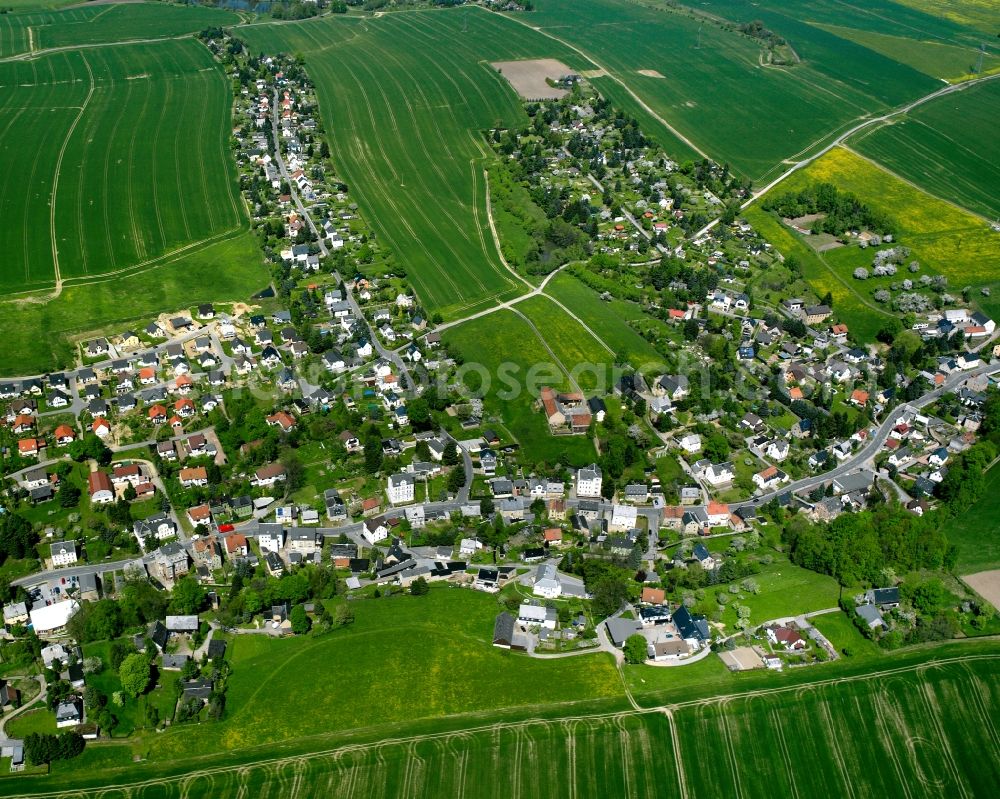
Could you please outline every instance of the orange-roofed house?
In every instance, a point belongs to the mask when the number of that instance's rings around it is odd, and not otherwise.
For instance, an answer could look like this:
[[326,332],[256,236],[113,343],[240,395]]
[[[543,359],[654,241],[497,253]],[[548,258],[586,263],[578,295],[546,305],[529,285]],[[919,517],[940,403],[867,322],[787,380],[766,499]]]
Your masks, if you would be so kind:
[[231,558],[246,556],[249,552],[247,540],[246,536],[239,534],[234,534],[225,537],[225,545],[227,556]]
[[286,433],[292,430],[295,426],[295,421],[291,415],[284,411],[278,411],[278,412],[266,418],[266,423],[270,426],[276,426]]
[[163,405],[157,404],[148,409],[148,416],[154,424],[161,424],[166,421],[167,415],[166,409]]
[[100,438],[105,438],[110,434],[111,430],[109,422],[102,417],[97,417],[92,424],[92,431]]
[[789,396],[791,400],[800,400],[804,398],[804,395],[800,387],[793,387],[789,389]]
[[188,374],[182,374],[177,377],[175,381],[175,389],[177,393],[184,394],[190,393],[194,381]]
[[204,486],[208,484],[208,477],[206,468],[202,466],[190,467],[181,469],[179,475],[179,480],[182,486],[186,487],[197,486]]
[[188,517],[192,524],[196,525],[201,524],[207,524],[211,522],[212,518],[210,507],[206,503],[189,509],[187,513]]
[[156,382],[156,370],[154,367],[151,366],[140,369],[139,374],[139,382],[143,385],[149,385]]
[[18,414],[15,419],[12,426],[12,430],[16,434],[27,432],[33,428],[35,423],[34,419],[31,415],[23,414]]
[[57,445],[62,446],[68,445],[74,441],[76,437],[75,431],[69,425],[63,424],[57,427],[54,432],[54,437]]
[[174,404],[174,409],[177,414],[183,418],[192,417],[196,412],[196,407],[193,401],[189,398],[184,398],[177,400]]
[[665,590],[661,589],[649,587],[643,587],[641,595],[641,602],[656,605],[663,605],[666,599]]
[[708,517],[709,525],[713,527],[720,526],[728,526],[730,513],[728,505],[724,502],[712,501],[708,503],[706,510]]
[[18,441],[18,452],[23,457],[29,457],[36,456],[44,445],[44,442],[34,438],[30,438],[26,439],[22,439]]
[[543,539],[547,544],[558,546],[563,543],[563,531],[559,528],[549,528],[543,531]]
[[869,393],[863,390],[858,389],[853,391],[850,398],[850,402],[855,405],[862,408],[868,403],[869,397]]

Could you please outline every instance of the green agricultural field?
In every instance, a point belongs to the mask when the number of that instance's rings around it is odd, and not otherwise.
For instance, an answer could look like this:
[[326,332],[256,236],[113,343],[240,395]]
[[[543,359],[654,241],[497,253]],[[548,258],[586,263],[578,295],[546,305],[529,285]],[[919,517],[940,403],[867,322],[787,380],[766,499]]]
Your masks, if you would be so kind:
[[1000,139],[997,133],[997,120],[1000,116],[1000,77],[937,99],[919,107],[891,124],[865,131],[850,140],[851,147],[929,192],[992,219],[1000,217]]
[[944,528],[950,542],[958,547],[958,559],[955,569],[956,573],[964,575],[986,570],[1000,568],[1000,468],[994,467],[987,474],[987,487],[981,500],[959,515],[947,521]]
[[[839,146],[771,190],[778,193],[793,191],[814,182],[830,182],[890,214],[899,226],[898,240],[912,250],[912,257],[920,262],[923,272],[946,275],[953,292],[969,285],[974,289],[989,287],[995,296],[1000,285],[1000,237],[984,220],[926,193],[886,172],[873,163]],[[871,264],[869,255],[855,247],[846,247],[819,254],[806,244],[805,238],[787,228],[775,217],[752,207],[745,216],[785,256],[794,253],[802,264],[804,276],[819,296],[829,291],[833,294],[835,315],[848,325],[854,334],[864,340],[870,340],[888,317],[886,310],[875,304],[870,295],[880,284],[872,280],[860,282],[851,277],[854,267]],[[984,297],[974,292],[973,299],[989,315],[996,316],[1000,307],[995,297]]]
[[0,274],[0,284],[11,294],[34,290],[58,280],[83,283],[95,277],[143,270],[161,256],[239,228],[246,215],[236,189],[235,168],[227,146],[230,93],[222,74],[205,48],[191,39],[153,44],[70,51],[33,60],[0,64],[0,83],[11,88],[10,119],[0,131],[0,213],[6,221],[0,232],[0,245],[9,255]]
[[961,46],[940,41],[928,41],[835,25],[819,24],[821,28],[841,37],[858,43],[931,76],[953,81],[968,79],[979,74],[987,74],[1000,69],[1000,55],[993,50],[987,50],[983,55],[981,73],[974,72],[979,64],[979,47],[968,44]]
[[[571,379],[582,391],[589,392],[597,390],[603,393],[609,391],[614,383],[610,372],[614,361],[614,351],[600,339],[585,329],[562,308],[547,297],[539,295],[518,303],[515,308],[529,318],[563,367],[570,372]],[[598,329],[592,328],[599,335]]]
[[240,16],[233,12],[209,7],[176,5],[157,2],[145,3],[106,4],[85,20],[64,20],[64,15],[75,10],[52,15],[50,21],[35,28],[34,49],[126,41],[136,39],[166,38],[199,31],[209,26],[231,25],[240,22]]
[[316,82],[320,103],[331,137],[332,159],[381,241],[404,268],[426,308],[454,318],[524,292],[525,284],[502,265],[488,224],[484,168],[493,157],[482,132],[495,124],[513,125],[523,114],[518,98],[502,76],[488,66],[488,61],[535,57],[559,57],[577,69],[589,66],[578,55],[515,23],[471,8],[454,11],[389,14],[375,19],[337,18],[277,27],[257,26],[241,31],[252,47],[271,51],[282,49],[303,53],[310,76]]
[[200,248],[166,257],[147,265],[146,271],[97,279],[83,285],[67,285],[57,298],[42,301],[16,300],[1,305],[5,313],[0,314],[0,374],[15,375],[32,374],[64,368],[74,363],[76,352],[72,341],[117,324],[147,322],[164,311],[210,301],[243,300],[268,285],[269,276],[255,238],[246,231],[236,231]]
[[663,359],[652,345],[627,323],[632,320],[649,318],[635,303],[614,299],[609,302],[602,301],[597,293],[571,274],[562,272],[550,281],[545,288],[545,293],[558,300],[600,335],[603,341],[617,354],[624,354],[631,366],[644,371],[655,371],[655,365],[661,364]]
[[[548,0],[529,16],[516,17],[575,48],[611,74],[593,79],[597,87],[632,113],[641,113],[643,103],[708,154],[730,164],[754,181],[776,173],[781,160],[812,148],[856,118],[928,93],[941,85],[931,77],[865,47],[836,36],[790,16],[801,12],[799,3],[787,15],[755,3],[707,2],[692,9],[631,3],[621,0],[594,0],[585,4],[564,0]],[[793,43],[802,62],[790,68],[762,65],[761,43],[739,34],[729,22],[705,15],[704,11],[738,21],[763,18]],[[647,129],[654,137],[662,127]],[[664,147],[670,152],[670,140],[663,140]],[[648,123],[648,110],[641,120]]]
[[[58,23],[68,25],[86,22],[108,7],[92,6],[70,9],[56,14],[43,11],[39,8],[33,9],[33,13],[12,13],[0,14],[0,57],[7,57],[39,49],[38,28]],[[15,6],[17,11],[22,10]]]
[[579,466],[591,462],[595,456],[593,443],[584,436],[550,436],[545,418],[533,406],[541,386],[548,385],[568,391],[571,387],[565,374],[550,360],[542,342],[524,319],[510,310],[503,310],[449,329],[444,334],[444,341],[462,356],[468,376],[465,384],[475,392],[483,387],[477,375],[481,372],[489,376],[489,386],[485,393],[488,421],[502,424],[520,444],[528,460]]
[[897,0],[901,5],[911,7],[920,11],[935,15],[953,22],[971,27],[992,35],[996,33],[997,23],[997,8],[994,0]]
[[[537,796],[570,797],[598,795],[616,797],[740,796],[744,797],[859,796],[989,795],[1000,776],[1000,739],[993,719],[1000,701],[1000,661],[996,644],[977,643],[937,648],[931,669],[926,651],[899,654],[892,660],[852,659],[783,673],[729,674],[713,656],[727,683],[741,686],[727,696],[701,698],[704,690],[719,690],[713,676],[700,685],[690,680],[709,675],[700,663],[680,668],[632,667],[628,671],[658,677],[673,684],[664,706],[643,710],[594,708],[553,714],[546,705],[536,708],[530,720],[482,717],[468,720],[463,728],[434,723],[263,747],[222,757],[198,747],[199,727],[186,727],[192,739],[182,761],[129,763],[127,747],[90,745],[79,761],[54,765],[51,775],[32,780],[30,791],[73,788],[75,797],[108,796],[104,784],[117,786],[111,795],[153,797],[211,796],[224,799],[248,794],[276,797],[478,797]],[[2,795],[26,790],[25,780],[0,780]],[[419,706],[420,694],[409,693],[413,705]],[[280,693],[283,704],[291,692]]]

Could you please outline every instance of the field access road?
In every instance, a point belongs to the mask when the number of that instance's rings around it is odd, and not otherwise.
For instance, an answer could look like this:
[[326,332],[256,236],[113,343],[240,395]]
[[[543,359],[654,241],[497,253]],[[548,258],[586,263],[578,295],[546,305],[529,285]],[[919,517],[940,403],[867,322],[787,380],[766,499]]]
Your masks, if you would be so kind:
[[[863,120],[839,135],[812,155],[793,163],[787,170],[764,186],[752,193],[750,198],[740,206],[740,210],[744,210],[769,191],[797,171],[804,168],[859,132],[869,127],[879,125],[897,116],[905,114],[917,107],[940,97],[953,93],[963,91],[971,86],[1000,78],[1000,72],[956,84],[949,85],[899,107],[882,115]],[[690,238],[695,239],[707,233],[718,224],[719,219],[714,219]]]
[[901,405],[888,414],[860,451],[829,471],[788,484],[776,490],[765,493],[751,499],[731,504],[731,508],[762,505],[788,492],[797,493],[811,490],[829,481],[868,467],[882,447],[901,416],[904,412],[922,409],[970,378],[1000,373],[1000,365],[984,365],[975,369],[954,373],[939,387],[910,402]]

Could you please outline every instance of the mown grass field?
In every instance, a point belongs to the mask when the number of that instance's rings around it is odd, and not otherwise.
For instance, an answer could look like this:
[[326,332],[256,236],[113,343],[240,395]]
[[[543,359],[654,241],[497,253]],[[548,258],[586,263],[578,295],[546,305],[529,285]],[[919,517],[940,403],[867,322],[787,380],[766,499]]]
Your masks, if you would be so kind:
[[[921,272],[946,275],[953,294],[965,287],[990,287],[994,295],[1000,287],[1000,237],[986,222],[899,179],[847,149],[838,147],[777,186],[772,192],[786,193],[815,182],[831,182],[891,215],[899,226],[898,241],[911,249],[912,258],[921,262]],[[819,254],[806,244],[804,238],[782,224],[777,218],[752,207],[745,216],[783,254],[795,253],[803,267],[803,275],[820,297],[828,290],[833,294],[835,314],[848,325],[856,336],[869,341],[888,318],[888,310],[877,305],[869,295],[877,287],[875,281],[855,281],[851,275],[855,267],[870,265],[870,253],[851,246]],[[1000,311],[1000,306],[994,296],[984,297],[975,290],[972,299],[994,318]]]
[[[810,148],[850,120],[932,91],[940,85],[932,78],[872,50],[800,21],[801,5],[717,2],[691,4],[696,9],[657,7],[618,0],[597,0],[583,4],[565,0],[548,0],[524,21],[574,46],[626,84],[660,116],[719,161],[726,161],[754,181],[768,176],[783,159]],[[730,23],[717,24],[703,15],[703,11],[739,22],[762,18],[794,43],[802,62],[789,69],[761,65],[761,43],[738,34]],[[595,84],[632,113],[641,107],[612,77],[595,78]],[[638,70],[656,70],[663,78],[640,75]]]
[[501,75],[487,65],[489,61],[548,56],[560,58],[579,69],[587,65],[579,56],[505,18],[468,8],[454,11],[389,14],[376,19],[334,18],[294,25],[246,28],[242,33],[253,47],[265,50],[289,50],[304,54],[309,73],[317,85],[320,103],[331,137],[332,159],[381,241],[405,269],[426,308],[453,318],[523,292],[525,285],[501,265],[488,224],[483,166],[493,158],[482,132],[495,124],[511,125],[523,115],[519,99]]
[[[265,795],[271,797],[521,796],[686,797],[718,795],[748,797],[857,796],[989,796],[1000,777],[1000,741],[994,717],[1000,698],[1000,664],[995,643],[951,646],[944,650],[910,652],[877,662],[864,658],[780,674],[720,675],[740,687],[723,697],[700,696],[706,687],[693,685],[683,672],[707,673],[701,663],[678,669],[629,669],[675,683],[663,707],[645,711],[592,709],[555,716],[541,706],[531,720],[478,718],[463,729],[428,724],[312,742],[312,749],[273,745],[244,760],[204,756],[193,739],[184,771],[148,763],[114,763],[104,756],[112,747],[90,746],[83,756],[93,767],[77,780],[58,763],[51,776],[32,780],[31,791],[75,785],[74,796],[169,797]],[[23,791],[24,780],[0,780],[0,793]],[[115,791],[87,787],[114,784]],[[719,688],[710,676],[708,691]]]
[[643,371],[655,371],[654,365],[662,363],[662,359],[656,349],[628,324],[629,320],[648,318],[636,304],[616,299],[606,302],[600,299],[597,293],[571,274],[563,271],[547,284],[545,293],[559,300],[599,334],[603,340],[616,354],[624,353],[631,365]]
[[598,390],[602,393],[609,392],[613,386],[612,369],[615,353],[604,341],[598,328],[591,327],[600,339],[584,328],[561,307],[544,295],[537,295],[519,303],[515,307],[532,321],[560,362],[569,372],[574,382],[585,392]]
[[205,48],[191,39],[130,46],[69,51],[29,61],[0,63],[0,83],[10,89],[9,121],[0,131],[0,212],[6,221],[0,232],[0,246],[9,254],[0,273],[0,285],[14,294],[47,286],[55,279],[57,262],[62,280],[79,279],[139,269],[161,255],[240,227],[246,216],[236,188],[235,168],[225,139],[229,123],[230,92],[223,76]]
[[526,321],[510,310],[503,310],[449,329],[444,334],[444,340],[462,356],[468,376],[465,385],[477,392],[483,390],[480,374],[488,375],[488,385],[484,392],[488,414],[508,429],[519,442],[529,460],[580,466],[591,462],[595,455],[593,443],[584,436],[551,437],[545,418],[533,406],[540,388],[545,385],[567,390],[571,388],[566,375],[550,358],[542,343]]
[[850,146],[927,191],[992,219],[1000,215],[1000,138],[997,134],[997,120],[1000,116],[1000,77],[937,99],[921,106],[891,124],[863,132],[850,140]]

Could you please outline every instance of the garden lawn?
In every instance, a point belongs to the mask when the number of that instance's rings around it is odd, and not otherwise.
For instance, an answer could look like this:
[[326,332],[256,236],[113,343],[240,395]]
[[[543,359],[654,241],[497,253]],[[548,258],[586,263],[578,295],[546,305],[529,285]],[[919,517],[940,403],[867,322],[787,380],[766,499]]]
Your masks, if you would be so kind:
[[849,658],[860,657],[877,657],[886,653],[877,644],[864,636],[844,612],[838,612],[811,617],[810,621],[831,643],[838,653],[843,654],[845,649],[850,653]]
[[54,713],[45,707],[40,707],[26,711],[20,715],[13,718],[6,724],[5,731],[9,737],[22,738],[32,733],[49,734],[55,734],[57,730]]
[[[730,600],[722,616],[727,632],[733,632],[736,619],[735,605],[741,604],[751,608],[749,620],[753,627],[775,619],[798,616],[805,613],[838,606],[839,588],[834,578],[804,569],[784,560],[775,560],[760,573],[749,578],[759,584],[760,590],[757,595],[743,590],[739,595],[729,594]],[[728,594],[726,587],[720,587],[714,593],[722,591]]]

